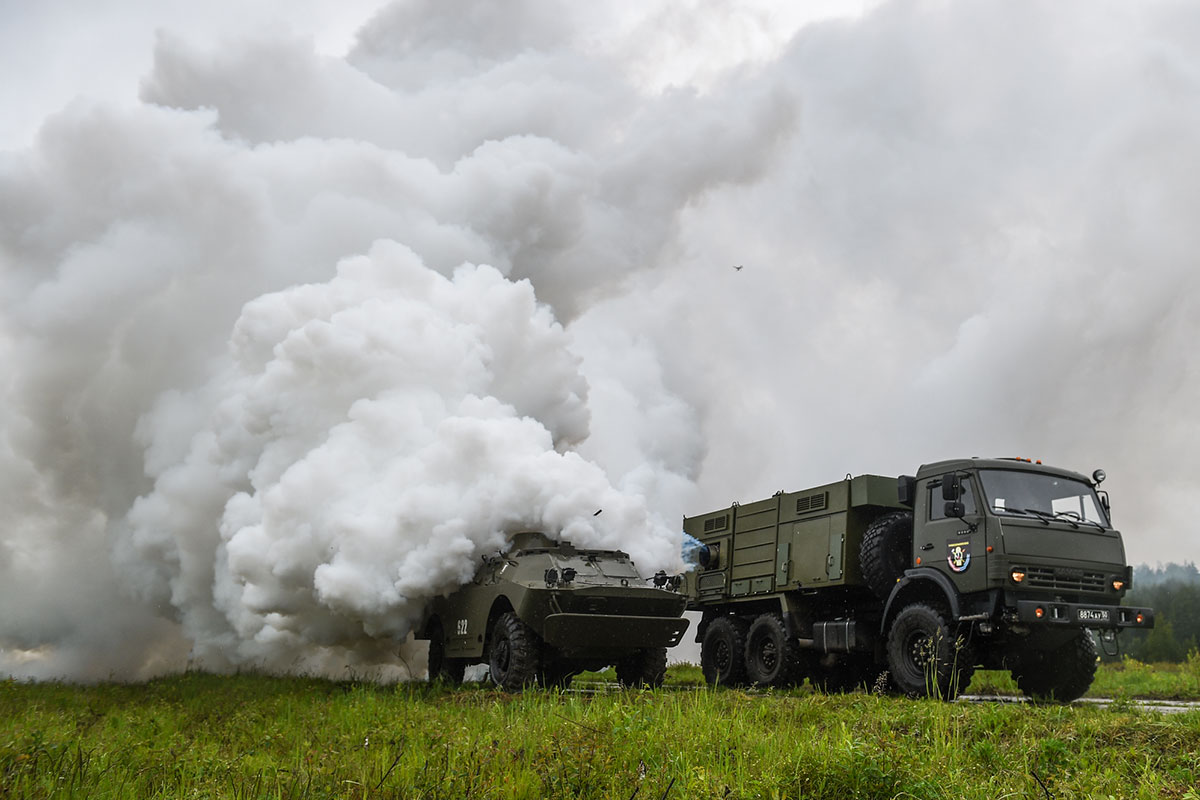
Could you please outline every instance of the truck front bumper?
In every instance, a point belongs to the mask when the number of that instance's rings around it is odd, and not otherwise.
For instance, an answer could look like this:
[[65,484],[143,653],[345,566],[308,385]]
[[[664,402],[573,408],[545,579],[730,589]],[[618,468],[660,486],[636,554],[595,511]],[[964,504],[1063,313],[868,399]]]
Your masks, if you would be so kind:
[[680,617],[631,616],[576,613],[558,613],[545,617],[542,635],[547,643],[564,651],[578,652],[582,651],[595,652],[626,651],[633,649],[668,647],[678,644],[689,624],[689,620]]
[[1152,609],[1036,600],[1021,600],[1017,602],[1018,620],[1026,623],[1078,628],[1109,629],[1139,628],[1144,629],[1154,628],[1154,613]]

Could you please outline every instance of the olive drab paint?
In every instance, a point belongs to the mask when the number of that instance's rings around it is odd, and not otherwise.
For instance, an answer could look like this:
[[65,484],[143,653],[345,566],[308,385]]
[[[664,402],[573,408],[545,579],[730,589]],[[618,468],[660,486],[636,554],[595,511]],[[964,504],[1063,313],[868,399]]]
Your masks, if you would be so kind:
[[793,684],[807,679],[823,687],[845,688],[880,681],[909,694],[957,695],[976,666],[1011,670],[1027,695],[1070,700],[1086,691],[1095,670],[1093,629],[1106,649],[1115,648],[1119,629],[1153,627],[1153,611],[1120,606],[1132,578],[1119,532],[1109,522],[1107,497],[1083,474],[1018,459],[961,459],[923,465],[914,476],[863,475],[750,503],[732,505],[683,519],[684,532],[700,542],[698,567],[684,577],[690,608],[703,614],[697,633],[705,675],[712,681]]
[[430,640],[430,674],[461,681],[465,665],[488,662],[494,682],[512,691],[533,683],[563,686],[578,672],[615,665],[622,683],[660,684],[666,661],[665,649],[679,643],[690,621],[682,617],[687,598],[678,591],[681,579],[661,573],[645,579],[627,554],[620,551],[581,549],[538,532],[516,533],[508,550],[484,557],[471,583],[433,602],[427,610],[415,638]]

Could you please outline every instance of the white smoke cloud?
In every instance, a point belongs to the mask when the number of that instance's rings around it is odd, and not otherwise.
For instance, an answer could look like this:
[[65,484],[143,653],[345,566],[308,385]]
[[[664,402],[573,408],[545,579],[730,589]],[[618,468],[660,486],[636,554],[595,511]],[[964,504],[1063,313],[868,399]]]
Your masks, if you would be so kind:
[[278,669],[410,671],[395,650],[425,600],[467,579],[481,555],[518,527],[547,527],[583,543],[627,548],[645,570],[677,564],[679,515],[867,471],[894,475],[950,455],[1026,455],[1085,471],[1104,465],[1132,560],[1198,558],[1186,529],[1200,429],[1191,406],[1200,384],[1190,351],[1198,330],[1196,240],[1200,15],[1183,3],[888,3],[860,16],[807,25],[762,3],[632,4],[593,9],[556,4],[411,1],[370,13],[348,51],[259,25],[217,40],[170,23],[148,44],[139,103],[73,101],[48,118],[30,143],[0,154],[0,353],[5,365],[1,490],[10,521],[0,540],[0,672],[30,676],[140,677],[179,667],[190,657],[211,668],[252,664]]
[[[172,447],[181,428],[191,432],[186,454],[150,465],[156,488],[133,503],[121,541],[127,574],[149,575],[143,564],[179,563],[179,569],[137,588],[147,601],[168,602],[182,611],[198,657],[208,664],[248,661],[281,669],[304,659],[307,649],[403,639],[429,598],[469,581],[481,554],[502,548],[509,532],[529,528],[555,531],[580,544],[628,548],[643,563],[671,563],[674,544],[640,504],[612,488],[602,470],[567,449],[587,435],[586,387],[565,333],[545,306],[537,304],[530,283],[507,281],[492,267],[463,266],[449,280],[426,268],[410,249],[381,241],[364,257],[343,261],[334,279],[265,295],[247,304],[233,330],[230,368],[195,398],[169,397],[142,420],[138,434],[151,453],[161,441]],[[180,426],[182,410],[203,409],[202,419]],[[635,531],[656,533],[655,537],[627,538]]]

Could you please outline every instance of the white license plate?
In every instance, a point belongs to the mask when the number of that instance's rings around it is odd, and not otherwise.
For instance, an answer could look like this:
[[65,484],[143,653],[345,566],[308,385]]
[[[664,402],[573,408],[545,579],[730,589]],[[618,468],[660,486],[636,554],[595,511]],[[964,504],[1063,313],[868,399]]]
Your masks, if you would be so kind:
[[1109,619],[1109,611],[1105,609],[1077,609],[1077,619],[1082,622],[1107,622]]

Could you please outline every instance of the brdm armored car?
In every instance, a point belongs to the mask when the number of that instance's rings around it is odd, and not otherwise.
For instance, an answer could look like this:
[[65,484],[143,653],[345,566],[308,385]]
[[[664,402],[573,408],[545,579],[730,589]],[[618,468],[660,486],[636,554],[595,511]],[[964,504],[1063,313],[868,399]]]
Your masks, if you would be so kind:
[[649,579],[641,576],[629,556],[621,551],[580,549],[536,531],[516,534],[508,551],[485,557],[472,582],[431,604],[415,638],[429,640],[429,676],[460,683],[467,666],[486,661],[492,682],[509,692],[533,685],[567,687],[578,672],[615,666],[618,679],[627,686],[661,685],[666,670],[666,648],[677,645],[689,624],[682,616],[687,600],[678,590],[681,580],[661,572]]

